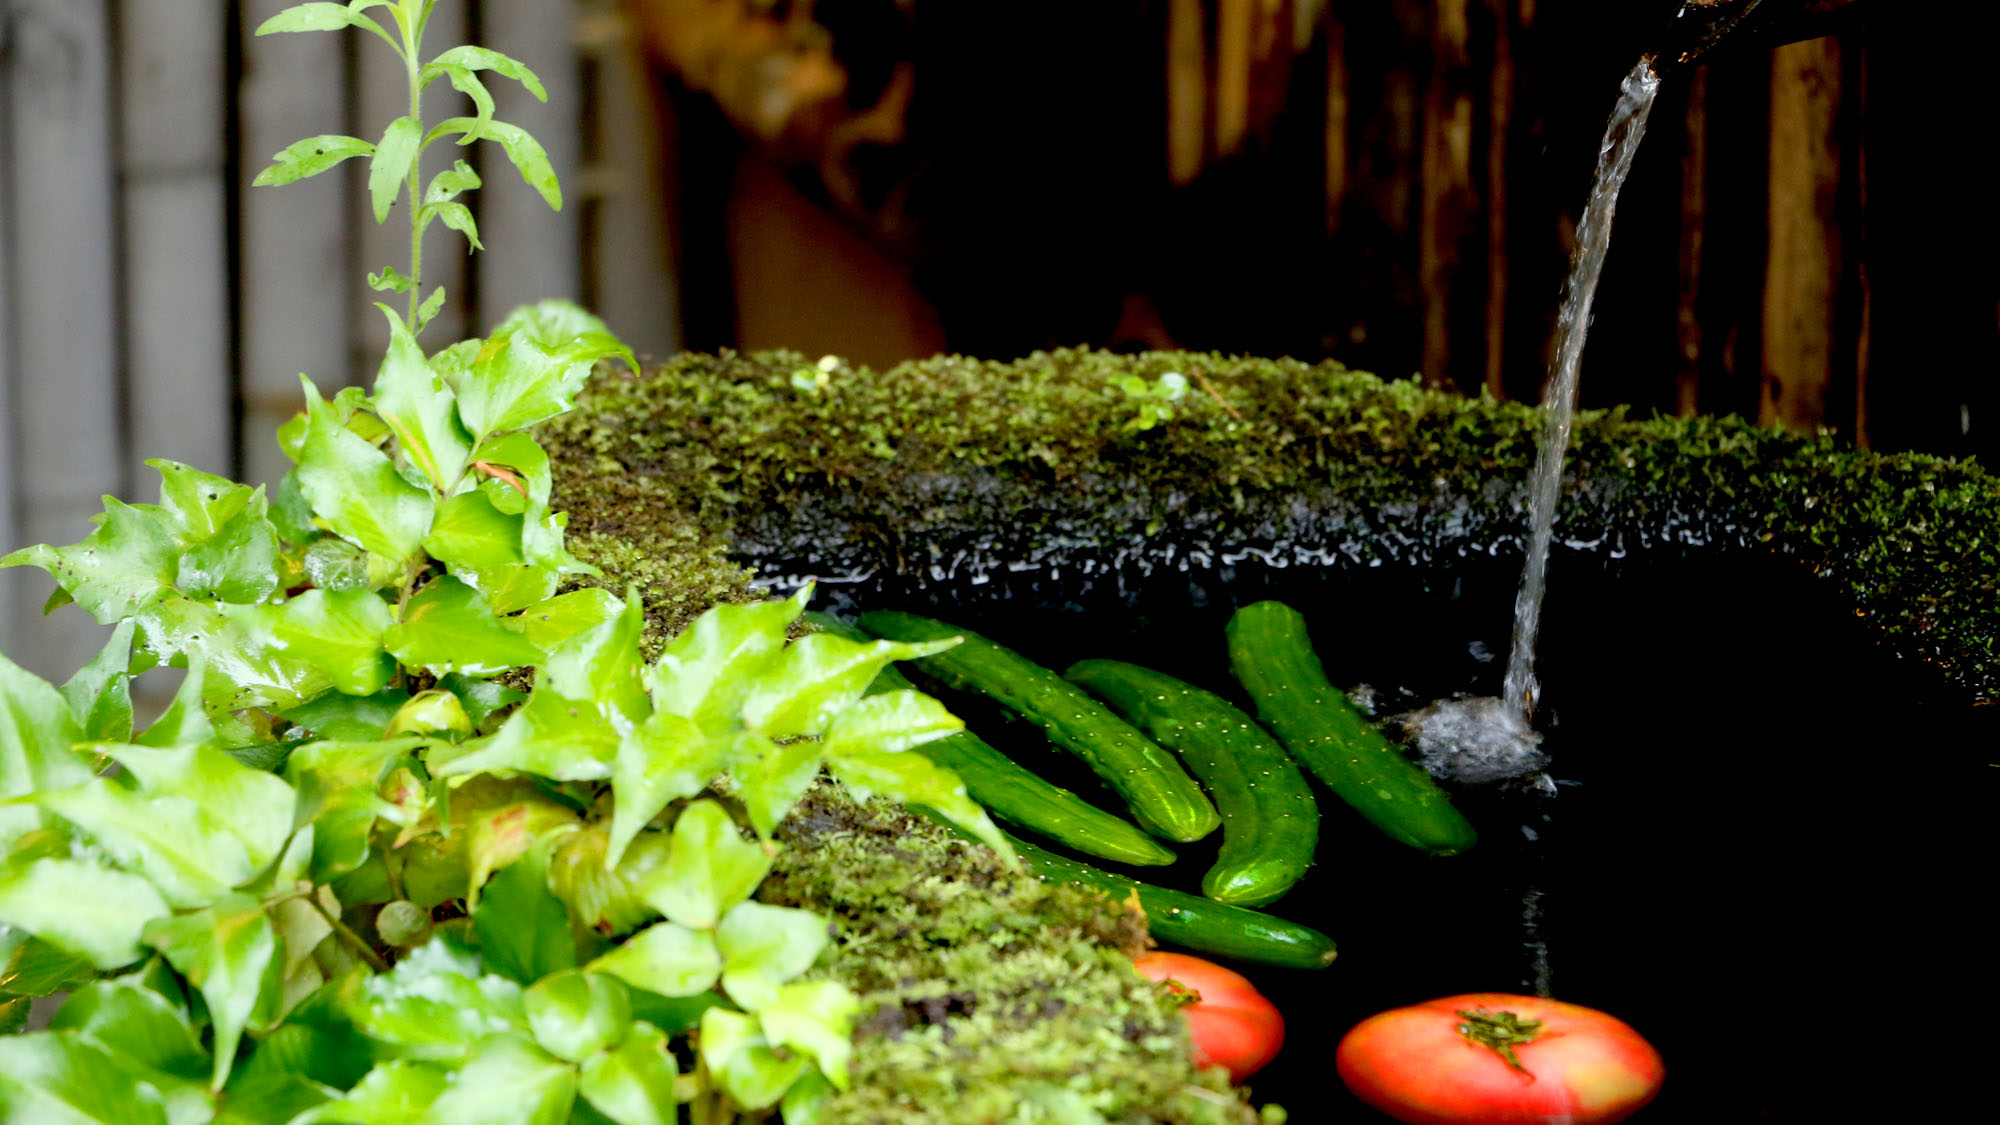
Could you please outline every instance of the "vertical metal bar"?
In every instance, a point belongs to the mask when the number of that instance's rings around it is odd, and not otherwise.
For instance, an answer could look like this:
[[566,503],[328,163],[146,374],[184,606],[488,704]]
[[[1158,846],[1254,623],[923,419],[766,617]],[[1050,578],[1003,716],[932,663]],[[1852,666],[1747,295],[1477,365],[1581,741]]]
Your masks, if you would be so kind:
[[487,250],[476,257],[479,298],[474,331],[484,331],[517,306],[550,297],[581,299],[581,230],[578,216],[586,204],[588,186],[579,179],[583,140],[578,120],[582,110],[581,71],[575,45],[576,5],[565,0],[480,0],[481,44],[525,62],[542,79],[549,101],[539,102],[511,80],[497,80],[494,90],[500,118],[526,129],[542,143],[565,191],[564,211],[554,214],[496,150],[489,150],[484,163],[486,184],[476,200],[481,229],[492,233]]
[[[115,225],[109,17],[106,0],[14,0],[6,69],[12,220],[10,229],[13,357],[17,370],[10,410],[33,424],[17,427],[17,487],[25,495],[17,536],[24,541],[73,542],[86,534],[100,495],[121,491],[123,454],[120,440],[115,265],[111,234]],[[66,677],[101,644],[101,630],[75,611],[44,619],[34,614],[35,602],[50,588],[45,578],[14,583],[7,646],[11,657],[46,676]]]

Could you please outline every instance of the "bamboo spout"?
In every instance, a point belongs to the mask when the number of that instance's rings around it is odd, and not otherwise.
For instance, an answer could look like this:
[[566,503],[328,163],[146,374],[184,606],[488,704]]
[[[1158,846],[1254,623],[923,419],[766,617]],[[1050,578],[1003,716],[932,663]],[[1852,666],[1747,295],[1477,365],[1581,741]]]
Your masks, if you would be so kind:
[[1656,69],[1663,72],[1705,62],[1716,49],[1731,44],[1770,47],[1833,33],[1859,22],[1868,6],[1861,0],[1684,0],[1664,44],[1652,53]]

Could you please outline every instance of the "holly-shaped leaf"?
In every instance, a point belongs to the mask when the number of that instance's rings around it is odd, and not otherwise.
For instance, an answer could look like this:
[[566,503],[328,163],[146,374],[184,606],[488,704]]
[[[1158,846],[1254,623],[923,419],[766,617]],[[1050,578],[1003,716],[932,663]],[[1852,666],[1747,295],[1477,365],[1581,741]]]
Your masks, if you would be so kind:
[[582,1064],[578,1090],[596,1111],[619,1125],[675,1125],[677,1117],[676,1087],[679,1073],[666,1034],[649,1023],[637,1022],[614,1048],[594,1055]]
[[157,510],[129,505],[107,495],[104,514],[94,518],[98,530],[71,547],[31,546],[0,558],[0,568],[32,564],[52,574],[62,591],[101,624],[109,625],[138,613],[174,592],[182,548]]
[[76,673],[59,691],[80,725],[80,741],[126,741],[133,733],[133,708],[130,691],[130,668],[136,623],[128,620],[117,627],[98,656]]
[[218,749],[197,745],[157,748],[133,745],[106,745],[101,748],[137,779],[142,793],[149,796],[186,798],[213,823],[222,826],[242,843],[253,866],[263,868],[278,856],[292,830],[296,795],[290,786],[274,775],[246,767]]
[[455,671],[470,675],[487,675],[542,662],[544,654],[521,634],[503,625],[477,590],[448,574],[432,580],[406,606],[401,623],[390,627],[384,635],[385,648],[407,667],[422,667],[437,673]]
[[[698,794],[729,764],[730,739],[712,737],[691,719],[667,713],[656,713],[621,737],[612,773],[615,798],[608,864],[617,865],[629,843],[673,800]],[[713,918],[702,926],[713,925]]]
[[739,783],[741,798],[753,826],[760,835],[768,839],[783,819],[819,776],[823,758],[822,746],[813,740],[801,739],[781,745],[756,732],[741,731],[732,750],[732,774]]
[[459,424],[453,395],[431,365],[400,316],[386,306],[378,305],[390,325],[391,341],[375,383],[372,400],[377,413],[393,432],[400,452],[419,470],[441,496],[451,493],[465,467],[473,445]]
[[576,966],[576,951],[567,910],[550,888],[550,844],[529,847],[518,860],[496,872],[484,887],[472,912],[473,926],[485,967],[524,985]]
[[499,326],[474,362],[471,376],[460,384],[459,411],[467,429],[479,438],[523,428],[567,412],[599,359],[631,355],[629,349],[603,329],[601,324],[567,337],[553,338],[543,333],[550,317],[538,322],[531,316]]
[[261,488],[254,504],[241,511],[213,536],[190,544],[180,555],[175,577],[175,587],[186,595],[238,604],[257,604],[277,588],[279,551],[277,531],[266,514]]
[[760,672],[784,647],[787,629],[798,616],[811,592],[810,585],[794,598],[746,605],[721,604],[703,613],[667,645],[653,668],[653,703],[657,710],[690,718],[710,728],[736,719],[746,698],[760,684]]
[[[955,646],[959,639],[911,644],[889,641],[859,642],[829,633],[815,633],[790,645],[772,661],[741,707],[745,723],[773,737],[821,733],[837,714],[857,702],[881,669],[893,661],[917,659]],[[938,737],[959,728],[941,731]]]
[[306,392],[308,425],[297,471],[301,489],[315,512],[333,532],[364,549],[401,565],[417,556],[431,523],[433,504],[430,494],[401,477],[385,453],[351,431],[308,379],[302,381]]
[[592,971],[615,976],[632,987],[668,997],[690,997],[714,987],[724,965],[714,935],[669,922],[660,922],[639,932],[632,939],[586,966]]
[[147,924],[169,914],[169,908],[153,885],[139,875],[113,870],[90,861],[47,856],[27,864],[0,868],[0,922],[37,936],[50,945],[85,958],[95,967],[108,971],[131,963],[141,957],[141,938]]
[[779,987],[775,996],[757,1012],[758,1021],[769,1044],[802,1051],[814,1058],[822,1072],[841,1090],[849,1088],[847,1065],[852,1052],[852,1022],[861,1002],[849,989],[836,981],[795,981]]
[[823,747],[830,760],[857,754],[899,753],[963,730],[963,723],[935,699],[913,690],[896,690],[872,694],[851,703],[833,715],[824,730]]
[[900,753],[854,753],[826,759],[831,772],[861,799],[877,793],[909,805],[916,805],[931,809],[986,844],[1012,863],[1014,854],[1011,846],[984,810],[970,798],[961,779],[956,774],[920,755]]
[[700,1051],[710,1073],[726,1092],[746,1109],[761,1110],[776,1104],[788,1089],[811,1069],[811,1061],[801,1054],[780,1058],[761,1033],[754,1019],[741,1013],[718,1008],[704,1013],[701,1028]]
[[716,944],[724,960],[721,983],[732,1000],[749,1011],[757,1012],[776,998],[779,986],[809,969],[830,941],[827,919],[808,911],[748,901],[735,906],[721,921],[716,930]]
[[277,996],[259,998],[266,979],[279,954],[277,935],[260,902],[246,896],[232,895],[201,911],[156,920],[147,926],[146,941],[160,950],[179,973],[200,991],[208,1011],[214,1035],[214,1069],[211,1088],[220,1090],[227,1080],[242,1033],[258,1011],[260,999],[274,1007]]
[[675,822],[666,861],[647,883],[646,901],[669,919],[694,930],[714,929],[724,916],[749,898],[768,873],[775,859],[764,844],[744,838],[728,812],[715,800],[701,800],[684,809]]
[[631,1022],[631,996],[626,986],[614,976],[574,969],[556,972],[535,982],[524,994],[525,1010],[536,1044],[558,1057],[578,1064],[623,1039]]
[[395,666],[384,647],[385,637],[396,624],[389,604],[370,590],[354,589],[333,592],[312,588],[278,605],[259,608],[274,643],[292,658],[311,664],[324,673],[338,691],[350,696],[369,696],[383,690],[395,673]]

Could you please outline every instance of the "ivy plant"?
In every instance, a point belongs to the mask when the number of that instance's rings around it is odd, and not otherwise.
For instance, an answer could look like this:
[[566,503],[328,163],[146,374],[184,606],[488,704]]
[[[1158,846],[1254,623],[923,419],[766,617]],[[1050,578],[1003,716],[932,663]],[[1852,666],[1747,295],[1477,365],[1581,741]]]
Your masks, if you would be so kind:
[[[530,427],[566,411],[598,362],[633,356],[594,316],[563,302],[523,308],[482,338],[427,353],[417,341],[443,294],[420,295],[422,234],[438,220],[481,245],[462,195],[479,181],[464,162],[420,185],[422,153],[438,139],[495,140],[553,207],[561,196],[538,144],[494,116],[483,73],[542,87],[524,64],[476,46],[421,53],[433,0],[357,0],[287,8],[259,34],[356,28],[385,40],[406,63],[412,107],[375,141],[318,136],[288,147],[257,182],[285,184],[365,156],[378,220],[405,194],[413,233],[408,271],[379,270],[370,284],[410,295],[406,310],[385,309],[389,347],[372,387],[326,395],[305,378],[305,409],[277,435],[295,467],[269,492],[164,460],[157,503],[107,501],[94,531],[72,546],[34,545],[0,559],[54,576],[51,611],[71,603],[113,629],[103,652],[61,686],[0,660],[0,1118],[11,1121],[254,1122],[724,1122],[772,1115],[809,1123],[826,1093],[845,1086],[855,996],[815,969],[830,939],[828,918],[756,901],[782,819],[821,774],[931,810],[1006,853],[1006,843],[956,777],[908,749],[961,728],[938,702],[911,690],[863,695],[882,667],[945,647],[793,634],[808,596],[711,609],[648,662],[641,653],[642,604],[575,581],[590,572],[566,551],[546,456]],[[186,669],[173,703],[143,730],[135,726],[131,678],[161,665]],[[472,101],[474,113],[426,126],[420,94],[441,77]],[[65,995],[47,1028],[24,1032],[33,1000]]]

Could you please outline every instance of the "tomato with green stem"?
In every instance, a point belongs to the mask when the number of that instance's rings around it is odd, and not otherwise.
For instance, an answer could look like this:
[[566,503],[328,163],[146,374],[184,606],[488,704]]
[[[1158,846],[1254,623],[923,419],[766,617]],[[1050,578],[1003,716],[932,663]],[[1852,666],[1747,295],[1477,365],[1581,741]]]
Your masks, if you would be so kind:
[[1154,952],[1137,957],[1134,965],[1144,977],[1168,984],[1188,1000],[1183,1010],[1190,1026],[1196,1064],[1228,1068],[1232,1082],[1240,1082],[1269,1063],[1284,1043],[1284,1020],[1276,1007],[1245,977],[1212,962],[1180,953]]
[[1660,1054],[1630,1026],[1604,1012],[1549,999],[1497,993],[1454,995],[1376,1014],[1350,1030],[1336,1049],[1336,1067],[1343,1081],[1359,1098],[1397,1120],[1412,1125],[1525,1125],[1550,1122],[1601,1125],[1624,1120],[1654,1098],[1665,1076]]

